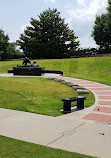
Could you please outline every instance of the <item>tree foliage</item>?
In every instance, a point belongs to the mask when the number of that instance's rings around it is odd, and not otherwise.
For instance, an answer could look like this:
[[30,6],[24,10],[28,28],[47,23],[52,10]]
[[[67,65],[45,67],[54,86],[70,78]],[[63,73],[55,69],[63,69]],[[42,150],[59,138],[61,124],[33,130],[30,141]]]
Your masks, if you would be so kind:
[[17,49],[16,50],[17,43],[14,42],[12,43],[9,42],[9,36],[4,34],[6,33],[1,29],[0,30],[0,59],[6,60],[5,59],[19,58],[24,57],[24,53]]
[[69,57],[74,54],[74,53],[79,45],[79,42],[75,40],[77,40],[77,38],[72,30],[69,29],[68,24],[65,24],[65,20],[60,17],[60,12],[57,11],[57,9],[52,9],[54,10],[49,9],[45,11],[38,16],[39,20],[31,18],[30,25],[31,26],[27,26],[23,34],[20,35],[20,40],[17,41],[21,48],[28,57],[35,58],[60,58]]
[[17,45],[14,41],[13,43],[9,43],[8,47],[7,48],[7,53],[10,54],[14,54],[16,50],[16,45]]
[[7,34],[6,36],[4,32],[1,28],[0,31],[0,51],[1,53],[0,54],[2,58],[5,58],[7,47],[8,49],[8,45],[9,43],[8,44],[9,38],[9,36]]
[[108,2],[107,13],[105,14],[100,15],[102,16],[96,16],[95,24],[93,28],[92,35],[94,39],[96,42],[96,44],[100,46],[100,49],[103,49],[107,51],[110,51],[111,41],[111,0],[109,0]]
[[21,58],[24,57],[24,53],[22,52],[18,49],[16,49],[17,45],[17,43],[13,42],[11,43],[9,43],[9,44],[6,51],[6,58],[11,59],[15,58],[13,59],[17,58]]

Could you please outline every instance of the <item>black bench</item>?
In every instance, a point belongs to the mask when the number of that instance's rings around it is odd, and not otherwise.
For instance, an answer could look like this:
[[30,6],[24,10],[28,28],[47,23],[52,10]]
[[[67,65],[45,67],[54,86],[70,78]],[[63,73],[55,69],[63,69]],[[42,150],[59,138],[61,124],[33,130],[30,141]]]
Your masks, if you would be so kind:
[[76,101],[77,101],[77,108],[80,109],[84,109],[84,100],[87,98],[84,96],[77,96],[75,97],[62,99],[63,103],[64,101],[63,107],[63,111],[66,112],[71,112],[71,102]]

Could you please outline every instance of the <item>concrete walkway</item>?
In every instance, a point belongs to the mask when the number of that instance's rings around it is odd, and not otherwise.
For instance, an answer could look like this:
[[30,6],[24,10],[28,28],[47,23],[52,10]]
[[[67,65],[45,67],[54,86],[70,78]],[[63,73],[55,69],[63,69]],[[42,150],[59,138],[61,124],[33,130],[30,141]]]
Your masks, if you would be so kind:
[[69,114],[57,117],[53,117],[36,114],[19,111],[11,110],[0,108],[0,135],[7,136],[13,138],[30,142],[47,146],[80,153],[99,157],[104,158],[111,158],[111,87],[106,85],[101,84],[94,82],[79,79],[64,77],[56,75],[46,75],[43,77],[53,77],[77,84],[86,88],[90,90],[94,93],[95,97],[95,104],[89,108],[82,110],[73,112]]

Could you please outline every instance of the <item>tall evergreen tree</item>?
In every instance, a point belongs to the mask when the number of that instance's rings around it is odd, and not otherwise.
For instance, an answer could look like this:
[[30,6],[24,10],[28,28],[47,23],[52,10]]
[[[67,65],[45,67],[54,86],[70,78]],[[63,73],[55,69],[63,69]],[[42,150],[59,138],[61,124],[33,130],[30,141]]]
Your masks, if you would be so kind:
[[68,24],[65,24],[64,19],[63,20],[60,16],[60,12],[57,11],[57,9],[52,9],[54,10],[48,9],[39,15],[39,20],[31,18],[30,25],[31,23],[31,26],[27,26],[23,34],[20,35],[20,40],[17,41],[21,48],[28,57],[37,58],[60,58],[69,57],[74,54],[74,53],[79,45],[79,42],[75,40],[77,40],[77,38],[72,30],[69,29]]

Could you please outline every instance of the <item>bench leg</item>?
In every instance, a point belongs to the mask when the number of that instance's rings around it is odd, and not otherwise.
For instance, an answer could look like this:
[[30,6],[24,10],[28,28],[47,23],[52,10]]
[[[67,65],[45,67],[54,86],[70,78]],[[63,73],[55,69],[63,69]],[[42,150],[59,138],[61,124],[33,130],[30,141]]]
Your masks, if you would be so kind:
[[69,101],[64,101],[63,110],[63,111],[67,113],[70,112],[71,112],[71,102]]
[[77,108],[80,109],[84,109],[84,99],[79,99],[77,102]]

